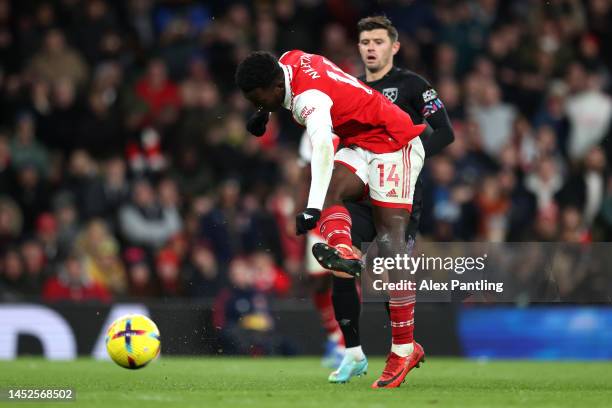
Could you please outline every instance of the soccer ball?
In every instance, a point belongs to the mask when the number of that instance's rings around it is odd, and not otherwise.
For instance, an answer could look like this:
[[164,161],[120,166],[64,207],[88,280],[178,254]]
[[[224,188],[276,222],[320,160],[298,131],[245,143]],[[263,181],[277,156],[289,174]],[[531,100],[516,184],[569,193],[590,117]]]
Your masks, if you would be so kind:
[[133,314],[124,316],[114,321],[110,326],[107,332],[105,339],[107,350],[109,355],[113,361],[124,368],[133,369],[141,368],[145,366],[159,355],[160,349],[160,333],[155,323],[147,317],[142,315]]

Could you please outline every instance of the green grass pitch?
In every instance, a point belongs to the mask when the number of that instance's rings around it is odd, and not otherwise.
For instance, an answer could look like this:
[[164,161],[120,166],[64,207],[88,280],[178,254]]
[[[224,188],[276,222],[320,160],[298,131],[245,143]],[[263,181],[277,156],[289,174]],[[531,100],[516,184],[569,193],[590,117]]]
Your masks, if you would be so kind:
[[334,385],[326,383],[328,371],[320,366],[318,358],[279,359],[275,358],[176,358],[164,357],[144,369],[131,371],[118,367],[114,363],[82,359],[71,362],[50,362],[37,358],[24,358],[14,361],[0,363],[0,388],[17,387],[69,387],[76,390],[76,402],[43,402],[19,404],[0,401],[0,406],[47,407],[55,406],[72,407],[279,407],[354,408],[379,407],[531,407],[612,407],[612,363],[501,361],[480,362],[472,360],[431,358],[419,369],[414,369],[400,389],[386,390],[373,390],[368,387],[380,372],[384,363],[381,358],[371,359],[368,376],[351,380],[350,384]]

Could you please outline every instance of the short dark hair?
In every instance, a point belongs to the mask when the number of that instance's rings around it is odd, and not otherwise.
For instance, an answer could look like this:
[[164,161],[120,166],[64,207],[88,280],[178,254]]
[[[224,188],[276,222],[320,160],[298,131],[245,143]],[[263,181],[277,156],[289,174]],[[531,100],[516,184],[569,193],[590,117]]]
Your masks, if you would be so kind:
[[357,28],[359,34],[364,31],[369,31],[377,29],[385,29],[387,32],[392,42],[398,41],[398,33],[397,29],[393,26],[392,22],[385,16],[380,15],[378,16],[374,16],[366,17],[362,19],[358,22]]
[[262,51],[255,51],[250,54],[238,65],[235,76],[235,80],[238,87],[245,93],[257,88],[266,88],[270,86],[283,75],[282,69],[279,64],[277,58],[268,52]]

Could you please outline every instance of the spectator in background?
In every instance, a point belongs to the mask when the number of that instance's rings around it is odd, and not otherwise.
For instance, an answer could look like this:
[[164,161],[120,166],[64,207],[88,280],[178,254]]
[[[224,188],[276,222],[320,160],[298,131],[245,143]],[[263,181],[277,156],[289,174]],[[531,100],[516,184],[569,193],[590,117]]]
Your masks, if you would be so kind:
[[168,240],[173,235],[180,231],[182,223],[179,214],[178,209],[174,206],[163,206],[151,184],[146,179],[141,179],[134,182],[131,202],[121,207],[119,214],[119,220],[120,230],[129,244],[136,246],[142,246],[148,250],[152,251],[163,246]]
[[108,32],[116,28],[116,19],[105,1],[101,0],[90,0],[80,7],[84,9],[79,11],[79,23],[75,31],[75,37],[80,48],[90,63],[94,64],[102,58],[102,49],[104,35]]
[[199,238],[203,240],[209,240],[213,247],[214,252],[220,262],[226,262],[232,259],[235,253],[239,252],[242,245],[238,229],[240,220],[239,213],[240,185],[236,180],[231,179],[223,182],[219,189],[218,198],[218,202],[213,210],[203,215],[200,221],[200,225]]
[[563,208],[561,215],[561,226],[560,237],[562,241],[574,243],[586,243],[591,242],[591,236],[583,221],[583,218],[580,209],[571,206]]
[[555,133],[554,129],[550,126],[544,125],[538,129],[535,139],[536,145],[536,152],[532,166],[541,158],[550,157],[557,163],[559,168],[564,170],[565,162],[562,151],[559,145],[559,139]]
[[[43,42],[47,33],[59,24],[56,9],[51,1],[40,1],[31,5],[35,6],[30,10],[31,16],[31,23],[22,27],[19,31],[19,46],[23,53],[24,62],[28,60],[40,47]],[[16,12],[14,17],[18,17]],[[13,10],[17,12],[17,8]]]
[[456,80],[451,77],[445,77],[440,80],[437,87],[440,99],[444,101],[444,105],[449,117],[452,121],[463,120],[465,117],[465,112],[461,97],[461,90]]
[[143,249],[136,247],[130,247],[125,251],[124,256],[128,276],[129,286],[129,293],[131,297],[140,298],[148,298],[158,296],[159,292],[158,283],[154,277],[152,270],[147,261],[147,255]]
[[176,121],[181,103],[178,86],[168,78],[166,64],[160,59],[154,59],[149,62],[145,76],[136,83],[134,90],[139,101],[144,104],[145,110],[140,120],[140,126],[147,126],[157,124],[164,126],[168,125]]
[[83,107],[79,100],[77,100],[77,91],[75,83],[69,78],[63,76],[55,79],[52,84],[51,109],[45,118],[44,135],[43,141],[46,145],[54,150],[59,150],[65,157],[69,157],[76,147],[82,143],[82,139],[87,139],[89,135],[79,133],[78,120],[83,114]]
[[570,158],[575,160],[583,158],[592,147],[599,144],[611,131],[612,103],[610,96],[603,93],[601,89],[601,80],[596,74],[588,74],[580,63],[573,63],[568,69],[567,78],[572,94],[568,97],[566,106],[570,127],[568,152]]
[[219,124],[227,109],[216,85],[210,77],[207,66],[201,58],[194,57],[189,66],[189,77],[180,84],[180,92],[182,104],[181,115],[176,125],[176,130],[173,134],[173,139],[178,145],[173,149],[176,154],[179,146],[199,147],[203,145],[206,133],[210,127]]
[[181,295],[183,290],[182,289],[183,284],[180,269],[181,266],[179,257],[171,248],[164,248],[157,253],[156,260],[156,273],[159,279],[160,285],[161,295],[165,297],[176,297]]
[[269,253],[261,250],[255,252],[248,257],[254,271],[255,276],[255,280],[254,284],[256,289],[262,292],[270,295],[281,296],[287,295],[291,286],[291,282],[290,279],[284,271],[275,264],[274,257]]
[[612,176],[608,176],[606,187],[606,194],[603,201],[602,206],[601,212],[600,216],[601,224],[599,224],[601,237],[600,238],[605,241],[612,241]]
[[119,104],[120,92],[119,88],[121,84],[123,72],[120,64],[108,62],[100,65],[96,69],[90,91],[86,96],[86,103],[82,113],[79,117],[77,129],[81,135],[87,135],[87,137],[82,137],[75,140],[76,146],[84,149],[93,157],[98,160],[104,160],[122,151],[125,143],[125,134],[122,126],[122,118]]
[[431,180],[424,181],[424,201],[432,204],[424,207],[423,217],[429,224],[430,231],[439,241],[449,241],[457,237],[464,239],[472,239],[476,234],[476,221],[474,215],[474,209],[470,202],[473,194],[472,188],[463,183],[457,185],[455,177],[455,168],[453,163],[446,155],[434,158],[432,164]]
[[580,56],[579,59],[586,69],[599,75],[605,76],[608,74],[608,70],[600,56],[601,54],[601,46],[600,42],[596,36],[590,33],[588,34],[583,34],[580,39],[579,52]]
[[193,297],[207,297],[216,295],[222,284],[218,265],[213,252],[208,244],[202,243],[196,243],[192,248],[186,272],[186,285],[188,293]]
[[550,127],[554,133],[559,151],[567,158],[567,145],[569,126],[568,120],[566,114],[566,99],[568,91],[567,85],[562,81],[553,81],[549,87],[548,93],[540,109],[534,117],[534,126],[539,129],[544,126]]
[[[299,275],[302,265],[304,257],[304,237],[296,236],[295,229],[294,211],[296,207],[296,201],[298,198],[298,194],[287,189],[289,188],[279,188],[269,199],[267,206],[274,218],[279,230],[279,237],[283,255],[283,267],[290,275]],[[286,162],[293,161],[299,174],[299,168],[294,157],[291,158],[294,159]],[[291,168],[289,164],[285,169],[285,174],[290,173],[286,170]]]
[[196,151],[193,145],[186,144],[179,152],[172,175],[177,180],[181,192],[185,199],[191,201],[201,194],[205,194],[211,190],[214,183],[214,179],[211,168],[207,166],[202,166],[201,161],[201,157],[198,151]]
[[525,179],[525,186],[527,190],[534,194],[537,200],[538,211],[547,211],[552,207],[556,207],[557,205],[554,199],[556,193],[562,188],[564,179],[555,161],[551,158],[542,158],[536,165],[534,169]]
[[105,161],[103,166],[102,173],[86,186],[83,203],[83,215],[86,220],[95,217],[104,219],[111,228],[111,230],[117,231],[116,227],[118,210],[129,201],[130,193],[126,165],[123,159],[118,156],[114,156]]
[[454,47],[446,43],[442,43],[436,47],[435,58],[435,77],[441,78],[450,77],[454,77],[457,69],[457,53]]
[[87,192],[92,184],[96,180],[98,172],[97,164],[85,150],[77,149],[71,155],[68,164],[68,168],[63,180],[63,189],[71,194],[75,201],[75,204],[81,217],[85,215]]
[[6,194],[14,191],[14,186],[15,178],[14,169],[12,165],[12,160],[9,139],[9,132],[4,129],[0,129],[0,191]]
[[152,10],[155,3],[151,0],[129,0],[127,3],[127,12],[125,16],[130,30],[134,33],[139,44],[146,50],[152,47],[155,41],[155,31],[152,16]]
[[534,131],[529,122],[524,116],[518,116],[514,122],[511,143],[502,150],[502,166],[506,164],[503,162],[504,150],[510,148],[514,150],[513,154],[516,155],[515,166],[525,170],[530,168],[538,158],[538,148],[535,136]]
[[58,252],[60,256],[64,256],[70,252],[77,237],[80,230],[78,211],[75,205],[73,196],[68,192],[59,192],[52,201],[53,213],[58,225]]
[[507,196],[503,194],[503,191],[496,175],[491,175],[484,178],[479,192],[477,196],[477,205],[479,212],[479,239],[489,242],[503,242],[506,237],[508,226],[508,213],[510,206],[510,202]]
[[119,246],[117,241],[111,234],[106,225],[101,219],[94,219],[88,223],[77,239],[75,245],[82,259],[84,270],[87,275],[95,282],[99,284],[114,295],[126,293],[127,289],[127,279],[123,264],[119,256]]
[[57,29],[51,29],[45,34],[43,48],[36,53],[29,62],[28,71],[33,78],[40,78],[50,83],[55,81],[57,78],[66,77],[78,87],[83,86],[88,76],[88,67],[80,53],[66,44],[65,36],[61,30]]
[[558,241],[559,237],[559,209],[555,205],[547,208],[538,210],[536,217],[535,224],[533,228],[533,236],[535,241],[552,242]]
[[36,239],[28,239],[22,243],[20,249],[25,268],[25,277],[27,285],[26,294],[34,296],[40,294],[42,285],[48,274],[49,273],[47,261],[42,245]]
[[530,227],[534,224],[537,207],[537,203],[535,195],[526,190],[521,180],[513,169],[507,168],[501,171],[498,176],[498,182],[503,195],[509,198],[509,208],[505,219],[507,232],[504,241],[515,242],[529,240]]
[[34,118],[29,112],[23,112],[18,115],[15,128],[15,134],[10,147],[12,164],[16,168],[20,168],[26,165],[35,166],[39,174],[45,176],[49,163],[46,149],[36,140],[36,130]]
[[0,196],[0,248],[5,248],[19,239],[21,235],[23,222],[21,210],[20,209],[16,202],[7,196]]
[[600,147],[596,146],[589,151],[584,159],[583,164],[580,168],[571,175],[556,198],[561,206],[566,207],[572,207],[575,209],[582,209],[581,220],[586,226],[591,226],[596,217],[600,212],[606,191],[607,173],[606,158],[604,152]]
[[18,249],[14,247],[6,247],[6,250],[1,254],[0,261],[0,299],[4,301],[12,301],[22,299],[27,293],[31,293],[25,271],[23,259]]
[[472,116],[480,128],[482,135],[482,140],[484,151],[488,154],[494,156],[499,153],[504,146],[509,142],[516,113],[516,109],[512,106],[503,102],[501,98],[501,91],[496,83],[489,81],[482,86],[481,94],[476,106],[473,107]]
[[157,188],[157,194],[160,203],[163,208],[168,208],[181,209],[181,196],[179,192],[178,186],[176,182],[173,178],[169,177],[163,177],[159,182]]
[[50,212],[44,212],[39,215],[36,221],[36,226],[35,237],[42,247],[47,260],[52,261],[57,257],[59,252],[58,233],[58,226],[55,218]]
[[0,61],[3,61],[2,65],[12,71],[18,66],[19,62],[18,53],[15,46],[16,40],[13,34],[14,33],[13,28],[11,23],[14,16],[9,0],[2,0],[0,3]]
[[83,262],[81,258],[74,254],[69,254],[61,263],[58,270],[57,275],[50,277],[45,283],[42,292],[43,301],[52,302],[66,301],[77,302],[85,302],[89,301],[110,302],[111,298],[110,294],[103,286],[89,278],[85,272]]
[[323,32],[323,47],[322,54],[336,63],[336,65],[344,71],[352,75],[360,75],[361,63],[357,54],[356,49],[348,40],[346,30],[342,25],[335,23],[327,25]]
[[18,204],[22,211],[23,217],[23,231],[27,233],[33,233],[37,216],[44,211],[47,211],[49,203],[48,202],[49,197],[48,186],[44,179],[41,176],[38,169],[35,165],[27,164],[22,164],[17,170],[17,184],[14,196]]

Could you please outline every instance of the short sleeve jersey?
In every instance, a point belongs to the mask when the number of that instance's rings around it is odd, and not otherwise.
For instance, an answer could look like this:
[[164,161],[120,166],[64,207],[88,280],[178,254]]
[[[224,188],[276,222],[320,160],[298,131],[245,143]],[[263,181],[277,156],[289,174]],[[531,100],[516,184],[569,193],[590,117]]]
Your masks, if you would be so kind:
[[411,140],[421,134],[426,125],[415,125],[410,116],[392,103],[385,97],[354,77],[346,73],[324,57],[297,50],[285,52],[279,61],[284,67],[289,81],[291,96],[291,103],[289,107],[296,122],[301,125],[305,125],[307,118],[317,109],[330,109],[333,131],[345,146],[355,145],[376,153],[386,153],[399,150]]

